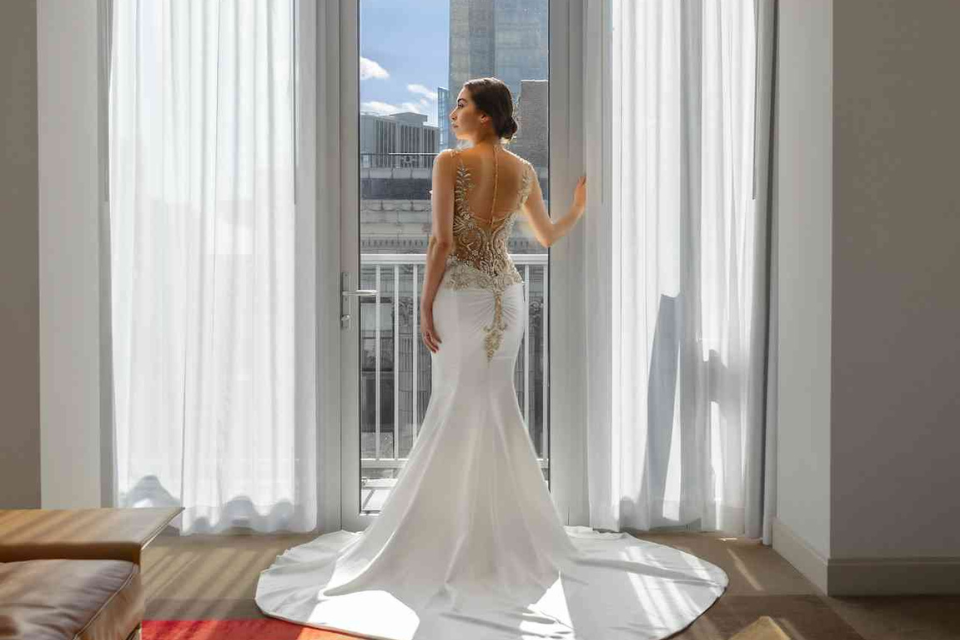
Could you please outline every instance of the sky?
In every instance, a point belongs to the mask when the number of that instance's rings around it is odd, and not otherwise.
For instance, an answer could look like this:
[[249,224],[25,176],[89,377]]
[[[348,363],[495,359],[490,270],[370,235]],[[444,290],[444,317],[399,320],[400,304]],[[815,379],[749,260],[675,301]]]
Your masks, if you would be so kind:
[[360,91],[361,111],[387,114],[402,111],[414,111],[429,116],[428,124],[437,125],[437,87],[446,87],[448,80],[449,52],[449,0],[360,0]]

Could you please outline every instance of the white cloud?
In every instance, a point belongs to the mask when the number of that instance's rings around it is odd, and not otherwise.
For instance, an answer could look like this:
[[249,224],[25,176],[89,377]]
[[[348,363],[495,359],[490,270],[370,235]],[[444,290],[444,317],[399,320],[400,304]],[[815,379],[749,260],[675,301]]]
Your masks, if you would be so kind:
[[[433,91],[421,84],[408,84],[407,89],[414,93],[423,95],[427,99],[434,102],[438,101],[438,96],[437,92]],[[421,99],[422,102],[425,99]]]
[[361,57],[360,60],[360,80],[375,79],[385,79],[389,77],[389,73],[381,66],[376,62],[367,58]]
[[404,102],[399,105],[378,101],[369,101],[361,103],[361,110],[365,112],[372,112],[381,115],[389,115],[401,112],[412,112],[425,115],[430,112],[426,109],[430,106],[412,102]]
[[401,105],[400,111],[412,112],[425,115],[429,115],[429,111],[423,105],[419,103],[409,102],[403,102]]
[[378,115],[389,115],[405,110],[392,104],[379,101],[370,101],[361,103],[361,111],[374,113]]

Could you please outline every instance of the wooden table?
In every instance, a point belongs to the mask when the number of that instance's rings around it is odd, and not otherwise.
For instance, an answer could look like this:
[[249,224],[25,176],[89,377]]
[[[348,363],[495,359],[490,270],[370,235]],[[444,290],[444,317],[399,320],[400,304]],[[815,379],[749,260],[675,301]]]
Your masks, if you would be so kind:
[[140,565],[142,551],[183,509],[179,507],[165,508],[38,509],[0,510],[0,563],[40,559],[110,559],[125,560]]

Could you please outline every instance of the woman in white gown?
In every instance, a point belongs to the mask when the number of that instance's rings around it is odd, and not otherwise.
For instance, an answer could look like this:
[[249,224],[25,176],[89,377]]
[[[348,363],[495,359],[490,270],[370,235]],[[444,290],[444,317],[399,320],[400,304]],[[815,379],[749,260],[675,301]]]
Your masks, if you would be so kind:
[[507,241],[517,216],[525,213],[537,240],[547,247],[566,234],[584,212],[587,180],[580,178],[569,213],[555,222],[549,218],[533,165],[501,147],[517,130],[509,88],[494,77],[465,82],[449,118],[457,138],[473,144],[469,149],[440,152],[434,164],[432,200],[433,220],[420,313],[423,341],[432,353],[432,393],[417,440],[381,512],[364,532],[332,532],[288,550],[260,575],[255,600],[264,614],[302,624],[388,640],[484,640],[550,638],[613,640],[620,638],[664,638],[687,626],[719,597],[727,585],[727,575],[717,567],[684,552],[617,533],[597,533],[587,527],[563,526],[551,498],[517,401],[513,372],[527,319],[522,279],[507,253]]

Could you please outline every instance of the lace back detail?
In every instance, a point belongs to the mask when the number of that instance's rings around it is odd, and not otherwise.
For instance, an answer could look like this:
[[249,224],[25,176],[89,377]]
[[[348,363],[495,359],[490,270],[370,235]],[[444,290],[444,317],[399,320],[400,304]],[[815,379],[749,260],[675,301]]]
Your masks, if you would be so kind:
[[491,360],[501,343],[503,331],[507,328],[502,316],[502,295],[504,290],[513,283],[523,283],[522,277],[507,253],[507,243],[515,222],[516,215],[525,202],[532,188],[533,168],[525,159],[519,192],[518,206],[511,212],[488,221],[478,218],[470,208],[468,197],[474,184],[471,173],[462,160],[459,150],[453,150],[458,162],[454,192],[454,209],[453,232],[456,250],[447,258],[446,269],[440,285],[455,289],[478,288],[491,290],[495,295],[494,317],[492,323],[483,329],[487,334],[485,342],[487,358]]

